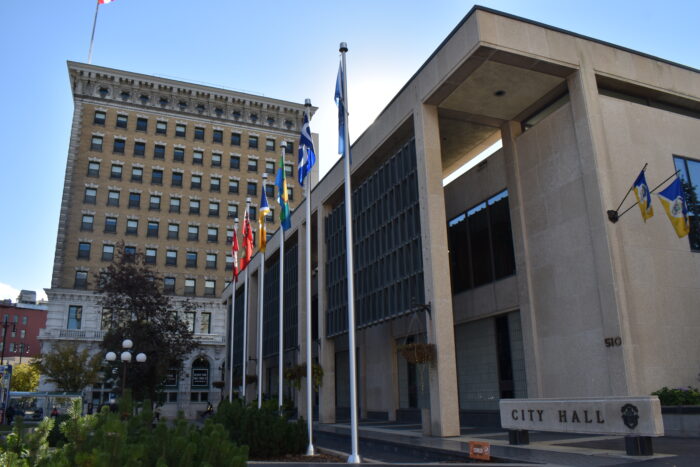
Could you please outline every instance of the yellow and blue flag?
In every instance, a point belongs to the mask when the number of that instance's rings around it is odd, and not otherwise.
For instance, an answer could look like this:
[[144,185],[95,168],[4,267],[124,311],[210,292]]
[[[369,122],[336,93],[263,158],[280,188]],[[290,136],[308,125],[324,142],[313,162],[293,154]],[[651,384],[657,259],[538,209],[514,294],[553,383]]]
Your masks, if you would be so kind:
[[267,233],[266,232],[266,222],[265,217],[270,214],[270,210],[266,195],[266,191],[264,185],[262,191],[261,201],[258,214],[259,230],[258,247],[260,252],[265,252],[266,248]]
[[281,156],[279,165],[276,177],[275,184],[277,186],[278,192],[277,201],[280,206],[280,220],[283,230],[285,231],[291,228],[290,210],[288,200],[288,190],[286,178],[284,156]]
[[645,178],[645,173],[643,169],[633,184],[634,192],[638,202],[644,221],[652,217],[654,213],[651,204],[651,198],[649,188]]
[[689,234],[690,229],[689,225],[688,210],[683,191],[680,179],[678,177],[669,186],[658,194],[661,202],[679,238],[681,238]]

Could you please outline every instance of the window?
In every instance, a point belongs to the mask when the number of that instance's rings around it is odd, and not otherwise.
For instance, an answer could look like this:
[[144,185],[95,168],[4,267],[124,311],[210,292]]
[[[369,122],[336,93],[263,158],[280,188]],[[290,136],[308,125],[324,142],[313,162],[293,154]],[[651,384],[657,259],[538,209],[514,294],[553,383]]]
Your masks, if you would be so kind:
[[269,174],[275,174],[275,162],[271,161],[266,161],[265,164],[265,172]]
[[179,226],[178,224],[170,223],[168,226],[168,231],[167,238],[170,239],[178,239],[179,235]]
[[149,221],[147,225],[147,237],[158,237],[159,233],[159,222],[155,221]]
[[175,266],[177,265],[177,251],[175,250],[167,250],[166,253],[166,265]]
[[285,164],[285,173],[286,177],[290,178],[294,177],[293,176],[294,169],[292,164]]
[[293,154],[293,150],[294,144],[291,142],[286,142],[286,154],[292,155]]
[[160,211],[161,200],[161,196],[155,195],[151,195],[149,201],[149,210],[158,211]]
[[228,189],[228,193],[234,194],[238,194],[239,192],[239,181],[237,180],[229,180]]
[[248,147],[251,149],[257,149],[258,147],[258,137],[256,136],[249,136],[248,143],[249,141],[249,143]]
[[164,159],[165,157],[165,146],[163,145],[155,145],[154,148],[154,156],[153,154],[154,159]]
[[275,151],[276,147],[275,140],[270,138],[267,138],[266,141],[266,151]]
[[266,196],[270,198],[274,198],[275,194],[275,186],[271,184],[266,184],[265,186]]
[[247,187],[247,194],[253,196],[257,195],[257,182],[248,182]]
[[288,201],[293,201],[294,199],[294,191],[293,187],[288,187]]
[[[194,279],[185,279],[184,295],[191,295],[189,296],[195,295],[196,287],[196,280]],[[194,327],[194,319],[192,322],[192,327]],[[194,315],[194,313],[191,314]]]
[[78,259],[90,259],[91,244],[86,242],[80,242],[79,245],[78,252],[78,256],[77,254]]
[[77,289],[87,289],[88,273],[85,271],[76,271],[75,277],[74,288]]
[[127,221],[126,232],[124,232],[128,235],[137,235],[138,225],[138,220],[132,219],[128,219]]
[[138,182],[138,183],[142,182],[143,174],[143,168],[137,167],[132,167],[131,180],[133,182]]
[[[82,311],[82,307],[78,306],[70,305],[69,308],[67,327],[67,329],[73,329],[77,330],[81,329]],[[84,274],[87,275],[87,273]]]
[[217,256],[216,254],[208,253],[206,256],[206,269],[216,269],[217,265]]
[[150,264],[152,265],[156,264],[157,252],[157,250],[153,248],[147,248],[146,247],[144,260],[146,264]]
[[209,205],[208,212],[208,216],[213,217],[218,217],[219,215],[219,209],[220,203],[218,202],[210,202]]
[[88,163],[88,168],[87,175],[90,176],[95,177],[99,177],[100,162],[92,161]]
[[252,219],[257,219],[257,208],[254,206],[250,206],[249,209],[249,217]]
[[223,131],[221,130],[213,130],[212,139],[213,143],[223,143]]
[[174,294],[175,292],[175,278],[173,277],[165,277],[164,280],[164,286],[163,292],[166,294]]
[[186,135],[186,125],[184,124],[176,124],[175,131],[175,136],[178,137],[185,137]]
[[98,125],[104,125],[105,123],[106,117],[106,113],[102,111],[95,111],[94,115],[93,124]]
[[127,128],[128,120],[128,116],[124,115],[117,115],[116,123],[116,127],[119,128]]
[[214,167],[221,167],[222,163],[222,155],[217,153],[213,153],[212,156],[211,166]]
[[183,162],[184,160],[185,153],[184,148],[179,148],[175,147],[173,151],[173,160],[177,162]]
[[139,117],[136,121],[136,131],[139,131],[146,132],[148,127],[148,119]]
[[230,255],[226,255],[226,259],[225,270],[229,271],[233,270],[233,257]]
[[203,153],[200,151],[194,151],[193,154],[193,162],[192,160],[193,165],[203,165]]
[[108,192],[108,196],[107,205],[110,206],[119,206],[120,202],[120,192],[118,191],[112,190]]
[[136,248],[132,246],[128,246],[124,247],[124,261],[130,263],[134,262],[136,254]]
[[92,215],[83,215],[82,217],[80,230],[83,231],[93,231],[94,220],[94,216]]
[[107,233],[115,233],[117,230],[117,218],[115,217],[106,217],[105,219],[105,223],[104,232]]
[[171,186],[180,187],[182,186],[183,178],[183,174],[180,172],[172,172]]
[[189,214],[200,214],[200,201],[198,200],[190,200],[189,205]]
[[197,267],[197,253],[195,252],[187,252],[186,255],[186,267],[190,268],[195,267]]
[[230,168],[233,169],[240,170],[240,158],[241,157],[232,155],[231,157],[230,155]]
[[210,191],[213,192],[220,192],[220,185],[221,179],[217,177],[212,177],[210,180]]
[[157,121],[156,126],[156,134],[167,134],[167,122],[161,121]]
[[202,127],[195,127],[194,134],[194,140],[199,140],[203,141],[204,139],[205,133],[205,129]]
[[229,203],[227,209],[227,218],[232,218],[234,219],[238,217],[238,204],[233,203]]
[[235,133],[235,132],[231,134],[231,145],[236,146],[240,146],[241,144],[241,134],[239,133]]
[[[265,217],[265,222],[270,223],[274,223],[274,208],[270,208],[269,211],[269,212]],[[268,239],[271,235],[271,233],[268,233]]]
[[122,176],[122,166],[118,164],[112,164],[110,174],[110,178],[112,179],[121,180]]
[[188,231],[187,240],[190,241],[198,241],[199,231],[199,227],[197,226],[188,226]]
[[95,151],[101,152],[103,149],[103,137],[99,136],[92,136],[91,141],[91,145],[90,150]]
[[146,146],[145,142],[135,142],[134,145],[134,155],[137,156],[145,156]]
[[218,242],[218,228],[214,227],[209,227],[207,231],[207,242]]
[[140,206],[140,201],[141,197],[140,193],[129,192],[129,198],[128,207],[131,208],[139,208]]
[[125,140],[121,139],[115,138],[113,144],[113,152],[116,153],[124,153],[125,151]]
[[192,175],[191,180],[191,189],[201,189],[202,176],[198,175]]
[[84,193],[84,197],[83,202],[86,204],[96,204],[96,200],[97,190],[93,188],[86,188]]
[[152,170],[151,184],[160,185],[162,185],[163,181],[163,170],[155,169]]
[[691,251],[700,251],[700,161],[678,156],[674,156],[673,158],[676,169],[680,171],[681,182],[684,193],[687,206],[690,230],[688,237]]
[[171,197],[170,199],[169,206],[169,212],[174,213],[180,213],[181,205],[181,199],[179,198],[175,198]]
[[257,172],[258,170],[258,160],[256,159],[249,158],[247,168],[248,172]]
[[115,248],[114,245],[103,245],[102,254],[101,259],[104,261],[111,261],[113,260]]
[[[28,317],[27,316],[23,316],[22,319],[22,325],[27,325],[28,321]],[[23,333],[21,337],[24,337],[24,335]]]
[[232,243],[233,235],[233,230],[227,229],[226,232],[226,244],[230,244]]

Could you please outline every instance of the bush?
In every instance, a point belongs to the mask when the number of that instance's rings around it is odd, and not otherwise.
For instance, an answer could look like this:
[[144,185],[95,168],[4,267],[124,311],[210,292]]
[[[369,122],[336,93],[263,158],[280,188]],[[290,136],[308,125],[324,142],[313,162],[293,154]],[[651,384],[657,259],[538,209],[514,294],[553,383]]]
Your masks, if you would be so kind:
[[275,401],[269,401],[264,403],[261,409],[250,405],[246,405],[238,399],[231,402],[226,401],[222,402],[213,418],[215,422],[222,424],[228,431],[231,441],[241,445],[248,445],[251,459],[278,458],[288,454],[299,454],[304,453],[308,442],[307,425],[303,419],[296,422],[290,422],[284,417],[280,415]]
[[657,395],[662,405],[668,406],[689,405],[700,405],[700,391],[694,387],[689,386],[686,388],[672,388],[664,387],[652,393],[652,395]]
[[66,442],[66,438],[60,429],[61,422],[62,423],[70,418],[67,414],[60,414],[56,417],[51,417],[55,422],[52,426],[51,430],[48,436],[48,443],[50,447],[60,447]]

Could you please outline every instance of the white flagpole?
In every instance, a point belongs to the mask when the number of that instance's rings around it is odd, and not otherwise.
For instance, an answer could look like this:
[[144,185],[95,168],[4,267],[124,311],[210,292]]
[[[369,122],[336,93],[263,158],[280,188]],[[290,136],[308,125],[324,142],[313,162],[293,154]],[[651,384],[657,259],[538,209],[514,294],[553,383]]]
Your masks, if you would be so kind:
[[[313,444],[313,418],[312,395],[313,388],[312,381],[312,341],[311,336],[312,332],[311,281],[311,218],[310,193],[311,175],[309,171],[306,176],[305,197],[306,231],[306,337],[306,358],[307,366],[306,370],[307,390],[307,414],[308,434],[309,442],[306,454],[310,456],[316,455]],[[305,103],[307,118],[311,117],[310,116],[311,99],[306,98]]]
[[[258,343],[257,362],[258,384],[257,383],[258,408],[261,408],[262,402],[262,390],[263,376],[262,371],[263,349],[263,336],[264,314],[264,285],[265,263],[265,251],[260,251],[261,256],[259,274],[259,283],[258,287],[259,299],[258,328]],[[267,173],[263,173],[262,189],[265,190],[266,188]],[[262,228],[260,228],[258,234],[260,236],[264,234]],[[263,238],[259,238],[258,244],[261,244]],[[260,214],[258,211],[258,215],[260,219]],[[265,222],[264,217],[262,222]],[[260,205],[259,209],[263,207]]]
[[[285,235],[284,227],[280,224],[280,230],[281,234],[279,252],[280,257],[279,264],[279,313],[278,360],[278,406],[281,412],[283,404],[283,372],[284,350],[284,257]],[[286,143],[282,141],[282,153],[280,170],[285,170]],[[278,193],[279,199],[283,201],[283,193]],[[280,205],[280,210],[283,211],[283,205]],[[282,189],[285,188],[283,183]]]
[[[235,309],[236,297],[236,289],[237,281],[235,275],[233,280],[231,320],[230,325],[230,344],[229,367],[229,379],[228,383],[229,391],[229,402],[233,402],[233,370],[234,340]],[[234,236],[236,235],[236,231],[238,227],[238,220],[237,217],[234,221]],[[238,267],[238,264],[234,264],[234,268]],[[232,238],[232,246],[233,244],[233,236]]]
[[[244,403],[246,403],[246,384],[247,362],[248,356],[247,352],[248,312],[248,287],[249,271],[248,264],[246,264],[246,271],[244,283],[244,325],[243,334],[242,381],[242,395]],[[246,212],[249,221],[249,209],[251,201],[251,198],[246,198]],[[243,238],[245,242],[245,233]],[[250,221],[248,223],[250,226]]]
[[91,60],[93,45],[97,19],[99,8],[99,1],[96,0],[96,9],[94,18],[92,31],[89,50],[88,59],[88,64],[91,64]]
[[351,430],[351,454],[348,459],[348,463],[360,463],[361,461],[358,450],[358,425],[357,402],[356,361],[354,294],[353,252],[351,192],[350,161],[350,145],[349,134],[346,61],[347,44],[341,41],[339,50],[342,58],[342,79],[345,128],[345,141],[343,159],[344,171],[345,215],[346,223],[345,227],[346,237],[347,280],[349,359]]

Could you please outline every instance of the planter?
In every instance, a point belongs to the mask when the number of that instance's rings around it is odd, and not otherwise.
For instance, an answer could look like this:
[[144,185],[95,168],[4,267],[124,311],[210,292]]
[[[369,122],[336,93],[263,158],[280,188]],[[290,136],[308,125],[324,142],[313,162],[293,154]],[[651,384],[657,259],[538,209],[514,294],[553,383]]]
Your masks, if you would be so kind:
[[410,363],[413,364],[432,363],[435,359],[435,345],[426,343],[411,343],[403,345],[397,347],[398,352]]
[[670,436],[688,438],[700,438],[700,405],[695,405],[691,406],[662,406],[662,414],[665,436]]

